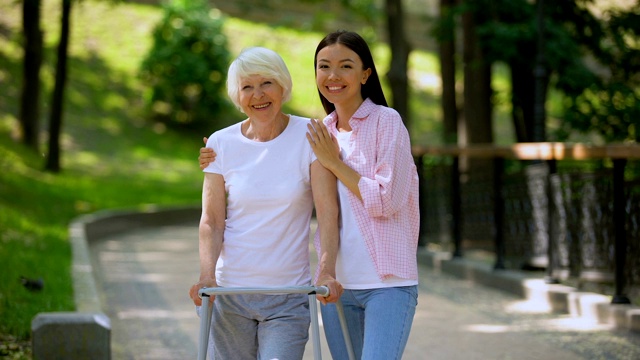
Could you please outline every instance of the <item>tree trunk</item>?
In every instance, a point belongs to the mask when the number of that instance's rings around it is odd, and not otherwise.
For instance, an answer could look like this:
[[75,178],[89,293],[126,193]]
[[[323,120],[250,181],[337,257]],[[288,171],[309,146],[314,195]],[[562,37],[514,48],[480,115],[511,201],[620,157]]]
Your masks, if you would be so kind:
[[[482,144],[493,144],[491,94],[491,88],[490,84],[491,76],[490,65],[484,59],[476,31],[476,25],[473,12],[467,11],[462,15],[463,29],[464,89],[464,100],[463,113],[464,119],[461,123],[459,144],[463,145]],[[490,159],[459,157],[459,166],[461,177],[460,184],[462,193],[476,189],[481,188],[485,199],[494,199],[480,205],[474,202],[473,197],[463,197],[461,206],[462,230],[462,236],[470,247],[481,248],[489,246],[492,242],[496,242],[496,253],[499,253],[498,240],[502,230],[499,226],[500,217],[495,214],[500,212],[500,202],[495,199],[500,193],[496,171],[500,170],[501,164]],[[476,220],[492,216],[496,222],[496,228],[481,232],[477,231],[479,224]]]
[[533,67],[529,64],[518,62],[512,62],[510,66],[512,90],[512,118],[516,135],[517,142],[529,142],[534,141],[533,135],[534,125],[534,111],[535,89],[535,81],[533,71]]
[[544,0],[536,0],[536,27],[537,31],[536,44],[536,58],[534,76],[535,80],[534,95],[532,135],[533,141],[540,142],[546,141],[546,100],[548,80],[548,75],[546,67],[546,58],[544,49],[545,47],[544,43],[545,39],[544,34]]
[[63,0],[62,5],[61,31],[60,40],[57,51],[57,61],[54,90],[52,95],[50,119],[49,124],[49,149],[45,169],[52,172],[60,172],[60,136],[62,125],[64,98],[64,91],[66,80],[69,35],[70,25],[71,0]]
[[38,152],[39,118],[40,70],[42,61],[43,33],[40,27],[40,12],[41,4],[40,0],[23,0],[23,23],[24,45],[23,72],[23,81],[19,117],[22,130],[22,139],[25,144]]
[[[546,113],[545,106],[548,83],[545,54],[544,53],[543,0],[537,0],[536,7],[536,12],[537,35],[535,43],[531,42],[520,42],[518,51],[519,57],[509,63],[511,72],[512,94],[512,115],[517,142],[541,142],[546,141]],[[530,61],[535,58],[535,62]]]
[[491,86],[491,70],[490,65],[484,60],[477,36],[475,26],[475,21],[473,17],[473,13],[467,12],[463,15],[464,47],[464,109],[466,140],[468,144],[487,143],[493,143],[492,123]]
[[455,78],[456,65],[455,62],[455,27],[452,9],[456,4],[456,0],[440,0],[440,11],[441,31],[439,39],[439,46],[442,86],[442,98],[441,103],[443,114],[443,125],[444,129],[443,138],[445,144],[456,144],[458,137],[458,112],[456,99]]
[[391,63],[387,77],[389,81],[392,93],[392,105],[398,112],[401,116],[409,132],[411,132],[408,104],[408,89],[407,68],[408,58],[410,51],[410,46],[406,39],[404,31],[404,18],[402,8],[402,0],[387,0],[386,5],[388,24],[388,29],[389,43],[391,50]]

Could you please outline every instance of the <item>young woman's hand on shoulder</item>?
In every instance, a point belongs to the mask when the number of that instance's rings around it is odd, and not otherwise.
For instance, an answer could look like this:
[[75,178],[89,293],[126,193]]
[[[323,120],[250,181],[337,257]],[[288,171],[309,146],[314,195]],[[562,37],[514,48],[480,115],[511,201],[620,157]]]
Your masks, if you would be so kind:
[[337,140],[329,132],[326,126],[320,121],[316,119],[311,119],[310,123],[307,126],[309,131],[307,133],[307,139],[315,154],[318,159],[323,166],[333,172],[340,161],[341,163],[339,146]]

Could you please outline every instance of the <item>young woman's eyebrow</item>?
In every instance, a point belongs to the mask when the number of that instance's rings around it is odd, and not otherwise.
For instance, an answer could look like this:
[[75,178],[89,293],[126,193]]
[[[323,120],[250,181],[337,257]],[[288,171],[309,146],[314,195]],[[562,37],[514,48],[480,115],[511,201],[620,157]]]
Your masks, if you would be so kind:
[[[350,58],[346,58],[338,61],[340,63],[346,62],[350,62],[355,63],[355,61],[354,60]],[[323,62],[330,62],[329,60],[325,59],[318,59],[318,63]]]

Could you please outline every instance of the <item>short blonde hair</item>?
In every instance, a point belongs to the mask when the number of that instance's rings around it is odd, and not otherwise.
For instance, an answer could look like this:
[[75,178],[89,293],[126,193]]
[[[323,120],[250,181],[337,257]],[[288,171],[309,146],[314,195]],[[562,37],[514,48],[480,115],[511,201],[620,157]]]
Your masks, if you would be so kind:
[[283,104],[291,99],[292,81],[289,71],[284,61],[275,51],[261,47],[252,47],[243,50],[235,60],[231,64],[228,71],[227,82],[227,88],[228,96],[237,108],[242,111],[239,101],[240,84],[243,79],[253,75],[257,75],[274,79],[283,89]]

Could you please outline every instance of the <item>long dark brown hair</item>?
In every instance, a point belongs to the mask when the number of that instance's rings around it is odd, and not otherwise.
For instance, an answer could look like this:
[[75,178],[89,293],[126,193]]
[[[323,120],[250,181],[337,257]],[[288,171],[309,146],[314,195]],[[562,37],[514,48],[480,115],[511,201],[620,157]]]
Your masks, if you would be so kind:
[[[371,52],[367,43],[359,34],[350,31],[341,30],[330,33],[321,40],[316,49],[314,60],[314,67],[317,76],[317,56],[320,50],[330,45],[339,44],[346,46],[357,54],[363,63],[363,70],[371,69],[371,73],[366,82],[361,88],[361,94],[363,99],[370,98],[374,103],[379,105],[388,106],[382,88],[380,81],[373,59]],[[326,113],[329,114],[335,110],[335,105],[328,101],[318,89],[319,96]]]

